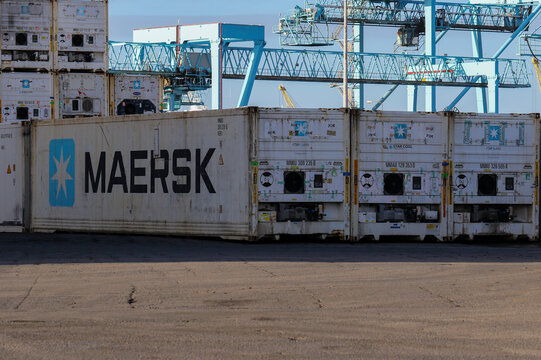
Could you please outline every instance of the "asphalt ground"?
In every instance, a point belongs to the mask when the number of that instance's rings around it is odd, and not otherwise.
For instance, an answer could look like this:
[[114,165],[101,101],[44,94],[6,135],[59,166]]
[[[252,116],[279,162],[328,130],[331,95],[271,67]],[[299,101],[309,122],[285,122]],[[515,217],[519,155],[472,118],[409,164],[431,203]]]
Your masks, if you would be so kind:
[[448,243],[396,242],[390,243],[273,242],[255,244],[165,237],[65,234],[0,234],[0,359],[433,359],[541,359],[541,248],[539,244],[506,242]]

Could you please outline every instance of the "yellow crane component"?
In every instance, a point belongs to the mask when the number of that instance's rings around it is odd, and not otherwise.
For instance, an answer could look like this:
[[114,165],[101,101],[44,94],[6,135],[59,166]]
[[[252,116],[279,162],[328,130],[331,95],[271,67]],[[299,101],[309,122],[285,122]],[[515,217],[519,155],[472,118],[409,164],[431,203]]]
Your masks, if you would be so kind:
[[532,62],[536,71],[537,78],[540,91],[541,93],[541,69],[540,67],[538,58],[534,57],[533,59],[532,57]]
[[539,60],[535,54],[529,42],[528,37],[524,37],[526,38],[524,39],[532,55],[532,62],[534,66],[536,73],[537,78],[540,91],[541,93],[541,71],[539,63]]
[[287,108],[294,108],[296,107],[287,92],[286,88],[281,84],[280,84],[278,88],[282,93],[286,104]]

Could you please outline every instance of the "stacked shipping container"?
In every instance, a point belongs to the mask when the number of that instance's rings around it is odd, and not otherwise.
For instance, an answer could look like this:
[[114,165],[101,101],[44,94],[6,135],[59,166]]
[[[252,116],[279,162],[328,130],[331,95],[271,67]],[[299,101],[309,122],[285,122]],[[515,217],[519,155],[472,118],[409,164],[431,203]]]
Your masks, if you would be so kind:
[[108,0],[0,0],[1,63],[0,68],[0,123],[67,118],[149,113],[163,110],[163,80],[157,76],[140,76],[114,75],[108,76]]

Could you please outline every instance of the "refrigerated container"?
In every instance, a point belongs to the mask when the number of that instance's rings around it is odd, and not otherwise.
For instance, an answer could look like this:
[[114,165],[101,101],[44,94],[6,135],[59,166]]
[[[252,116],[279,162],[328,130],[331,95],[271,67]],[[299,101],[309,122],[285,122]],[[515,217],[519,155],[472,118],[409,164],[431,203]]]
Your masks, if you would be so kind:
[[445,241],[447,235],[447,212],[446,199],[448,195],[446,173],[448,169],[447,113],[382,112],[361,111],[352,122],[353,142],[352,149],[354,179],[353,184],[354,209],[352,213],[353,231],[359,238],[371,237],[377,240],[384,236],[425,238],[430,237]]
[[342,239],[349,239],[350,235],[349,213],[350,209],[350,165],[349,161],[350,141],[350,112],[341,110],[297,109],[293,110],[281,109],[259,109],[256,154],[253,172],[258,201],[258,234],[271,234],[276,237],[284,235],[305,235],[325,237],[332,236]]
[[26,190],[25,175],[27,171],[26,166],[29,160],[26,144],[28,124],[0,124],[0,228],[0,232],[19,232],[24,230],[24,218],[29,210],[29,205],[25,203],[29,194]]
[[8,73],[4,72],[0,74],[0,123],[5,123],[36,120],[48,120],[52,119],[52,104],[54,101],[54,94],[53,75],[49,73],[30,73],[22,72]]
[[163,111],[163,79],[161,76],[141,75],[124,75],[116,74],[111,76],[111,82],[110,93],[114,94],[113,101],[113,107],[110,111],[111,114],[120,115],[128,115],[152,113]]
[[85,70],[106,72],[108,68],[108,1],[79,1],[57,0],[55,14],[55,45],[56,57],[54,67],[56,71]]
[[254,240],[277,235],[325,235],[345,238],[349,236],[348,213],[349,184],[348,161],[348,114],[337,110],[305,110],[291,111],[242,108],[229,110],[151,114],[142,116],[76,119],[34,124],[32,131],[32,229],[36,231],[74,231],[125,232],[195,236],[214,236],[230,239]]
[[75,73],[59,73],[57,76],[57,87],[58,108],[57,112],[60,118],[91,117],[108,115],[108,96],[107,75],[98,73]]
[[1,61],[1,68],[4,70],[17,69],[31,69],[45,71],[50,71],[52,66],[51,32],[53,27],[52,8],[52,2],[49,0],[35,0],[31,1],[0,1]]
[[524,237],[534,240],[539,238],[539,213],[538,209],[539,143],[540,139],[539,114],[490,114],[456,113],[451,115],[450,136],[451,147],[450,158],[452,162],[450,178],[452,182],[452,207],[451,228],[452,236],[471,238],[481,235],[493,236],[504,236],[513,238]]

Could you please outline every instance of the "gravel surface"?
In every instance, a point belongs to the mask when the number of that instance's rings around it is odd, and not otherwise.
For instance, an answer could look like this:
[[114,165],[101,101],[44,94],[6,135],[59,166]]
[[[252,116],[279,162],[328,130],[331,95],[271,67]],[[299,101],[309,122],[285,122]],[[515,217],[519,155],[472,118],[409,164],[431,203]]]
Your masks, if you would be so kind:
[[541,359],[541,246],[527,243],[480,243],[458,244],[432,243],[274,243],[252,244],[142,236],[119,236],[64,234],[0,234],[0,359],[331,359]]

